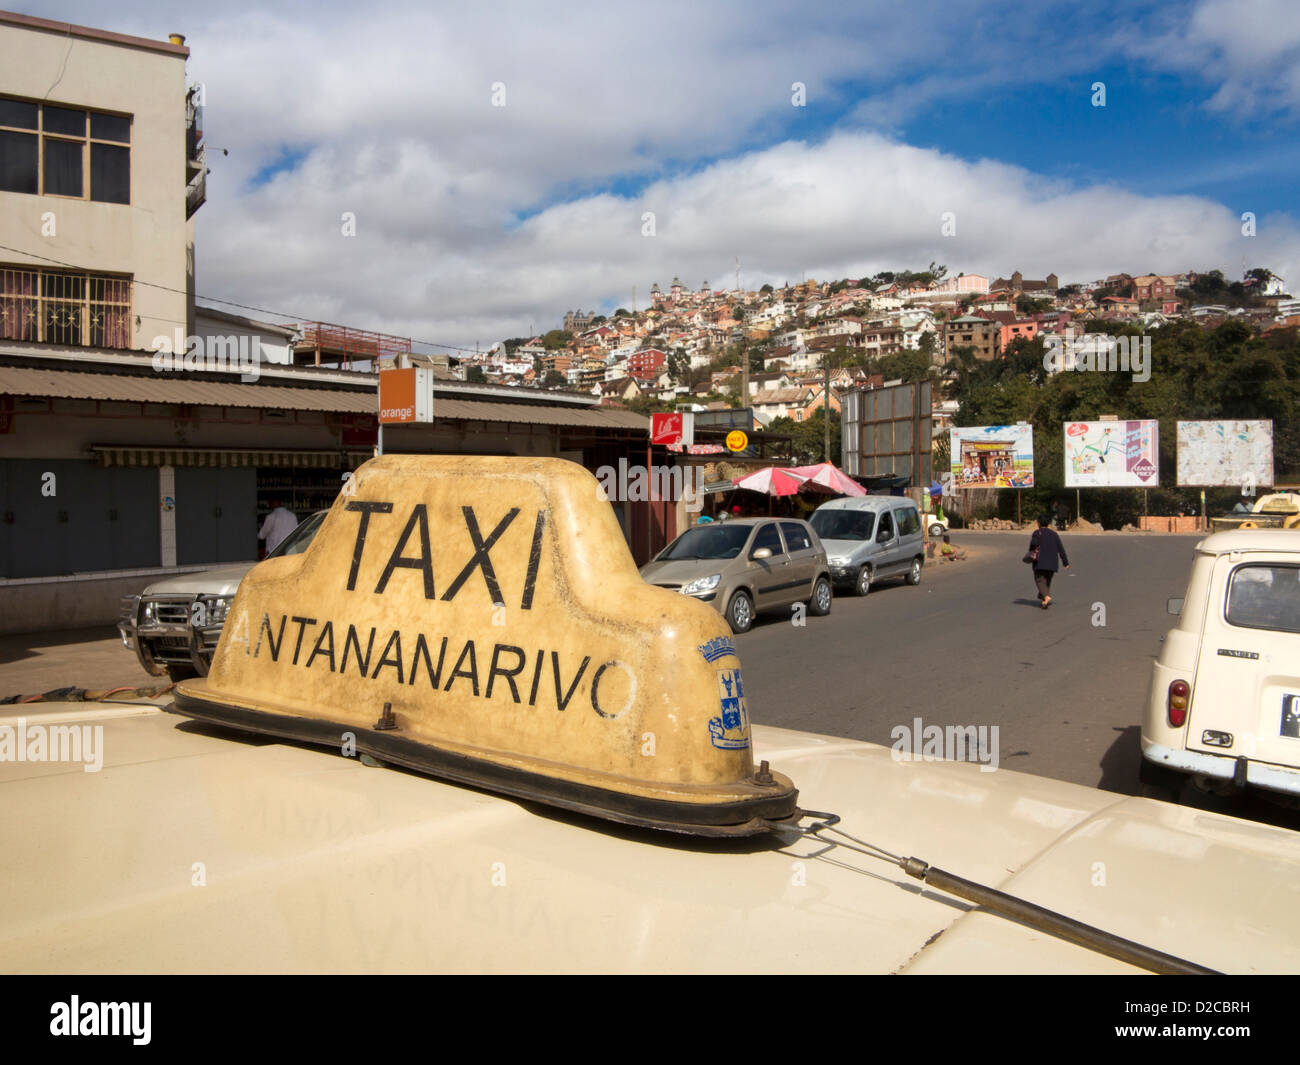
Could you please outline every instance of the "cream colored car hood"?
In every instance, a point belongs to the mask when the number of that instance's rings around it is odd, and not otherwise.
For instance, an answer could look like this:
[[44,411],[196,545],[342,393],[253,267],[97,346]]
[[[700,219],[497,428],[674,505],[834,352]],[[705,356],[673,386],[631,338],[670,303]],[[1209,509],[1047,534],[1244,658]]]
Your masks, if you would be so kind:
[[[103,726],[104,768],[86,773],[79,764],[0,762],[4,872],[0,894],[0,970],[12,972],[946,972],[1134,972],[1127,965],[987,913],[927,888],[888,864],[809,840],[720,844],[627,830],[321,751],[260,739],[241,739],[144,707],[67,706],[5,707],[0,724],[78,723]],[[796,780],[804,808],[834,811],[852,834],[1168,952],[1227,972],[1296,972],[1300,959],[1300,833],[1002,770],[984,774],[972,763],[902,763],[875,745],[756,726],[755,753]]]

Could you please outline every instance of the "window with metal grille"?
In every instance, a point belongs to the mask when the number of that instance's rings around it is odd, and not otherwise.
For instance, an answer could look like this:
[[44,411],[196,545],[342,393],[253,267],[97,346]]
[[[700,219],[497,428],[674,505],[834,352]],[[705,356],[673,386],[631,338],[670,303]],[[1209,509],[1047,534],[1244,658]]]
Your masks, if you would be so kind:
[[0,191],[67,197],[122,204],[130,204],[131,167],[130,163],[131,117],[0,96]]
[[97,274],[22,268],[0,265],[0,339],[122,349],[131,347],[131,279]]

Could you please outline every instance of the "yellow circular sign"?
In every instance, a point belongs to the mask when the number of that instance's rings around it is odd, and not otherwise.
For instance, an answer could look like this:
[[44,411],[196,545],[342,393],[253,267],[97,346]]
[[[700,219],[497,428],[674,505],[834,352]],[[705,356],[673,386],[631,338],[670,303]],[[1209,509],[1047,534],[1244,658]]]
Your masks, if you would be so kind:
[[726,445],[728,449],[734,452],[739,452],[744,450],[748,444],[748,437],[742,430],[733,430],[726,436]]

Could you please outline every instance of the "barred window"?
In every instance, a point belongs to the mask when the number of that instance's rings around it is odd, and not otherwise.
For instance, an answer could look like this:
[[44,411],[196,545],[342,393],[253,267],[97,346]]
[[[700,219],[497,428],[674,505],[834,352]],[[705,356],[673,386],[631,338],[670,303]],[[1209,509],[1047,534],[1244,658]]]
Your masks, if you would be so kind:
[[0,339],[122,349],[131,347],[131,279],[118,276],[23,268],[0,265]]
[[50,104],[0,97],[0,191],[59,196],[122,204],[130,204],[130,159],[131,117]]

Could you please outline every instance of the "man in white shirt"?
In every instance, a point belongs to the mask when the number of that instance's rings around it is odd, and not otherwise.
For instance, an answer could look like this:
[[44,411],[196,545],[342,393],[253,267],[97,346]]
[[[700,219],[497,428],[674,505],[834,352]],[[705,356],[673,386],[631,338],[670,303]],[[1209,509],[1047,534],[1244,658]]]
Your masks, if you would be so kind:
[[258,537],[266,541],[266,551],[268,555],[297,527],[298,522],[293,513],[287,510],[279,499],[271,499],[270,504],[272,509],[262,524]]

